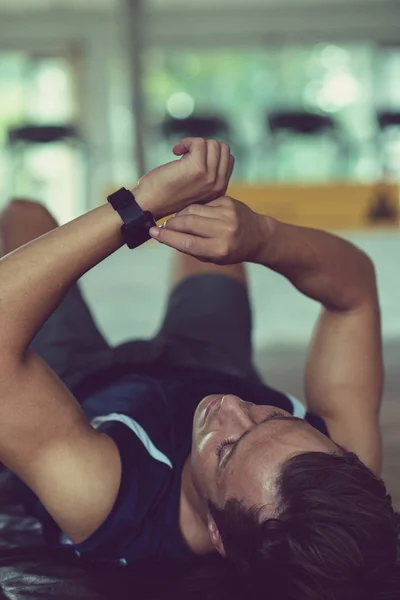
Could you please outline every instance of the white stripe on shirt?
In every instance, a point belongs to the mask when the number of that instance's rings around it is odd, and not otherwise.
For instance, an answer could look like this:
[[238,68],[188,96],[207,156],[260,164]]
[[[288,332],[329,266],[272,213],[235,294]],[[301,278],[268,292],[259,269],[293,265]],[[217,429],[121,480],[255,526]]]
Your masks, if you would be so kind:
[[145,447],[152,458],[167,465],[172,469],[173,467],[169,458],[154,445],[147,433],[137,422],[127,415],[115,413],[110,413],[112,414],[95,417],[91,422],[92,426],[97,429],[101,425],[106,422],[113,421],[119,421],[131,429],[136,435]]
[[304,405],[296,398],[290,394],[286,394],[287,398],[288,397],[292,404],[293,408],[293,416],[299,418],[304,419],[306,415],[306,409]]

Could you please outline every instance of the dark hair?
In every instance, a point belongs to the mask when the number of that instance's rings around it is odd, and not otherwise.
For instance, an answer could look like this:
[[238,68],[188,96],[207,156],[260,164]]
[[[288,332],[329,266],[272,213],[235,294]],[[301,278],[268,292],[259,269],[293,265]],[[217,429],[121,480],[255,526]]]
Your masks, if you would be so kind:
[[288,600],[385,600],[400,598],[400,586],[397,547],[399,528],[399,517],[393,509],[391,499],[382,480],[378,479],[353,453],[344,451],[341,455],[311,452],[300,454],[285,462],[277,481],[277,514],[272,518],[262,518],[263,507],[246,508],[236,499],[229,499],[222,508],[210,503],[210,510],[219,529],[227,556],[232,566],[230,584],[234,578],[237,597]]
[[60,598],[70,597],[163,600],[171,598],[175,600],[400,600],[400,584],[396,550],[399,522],[384,484],[351,453],[343,451],[342,455],[315,453],[299,454],[285,463],[277,480],[277,514],[272,518],[265,518],[264,507],[245,508],[238,500],[230,499],[222,508],[210,503],[210,509],[219,528],[228,558],[224,560],[216,554],[197,560],[195,565],[141,563],[126,569],[106,567],[96,564],[83,570],[81,562],[71,551],[70,565],[66,566],[68,549],[39,548],[13,549],[0,552],[0,576],[2,591],[22,589],[31,597],[45,594]]

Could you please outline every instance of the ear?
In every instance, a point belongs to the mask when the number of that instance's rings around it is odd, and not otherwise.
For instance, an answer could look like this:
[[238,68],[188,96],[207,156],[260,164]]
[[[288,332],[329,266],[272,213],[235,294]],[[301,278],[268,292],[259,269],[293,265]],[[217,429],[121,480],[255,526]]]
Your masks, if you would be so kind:
[[212,543],[215,548],[221,556],[226,557],[226,553],[220,533],[216,524],[214,520],[210,514],[208,517],[208,532]]

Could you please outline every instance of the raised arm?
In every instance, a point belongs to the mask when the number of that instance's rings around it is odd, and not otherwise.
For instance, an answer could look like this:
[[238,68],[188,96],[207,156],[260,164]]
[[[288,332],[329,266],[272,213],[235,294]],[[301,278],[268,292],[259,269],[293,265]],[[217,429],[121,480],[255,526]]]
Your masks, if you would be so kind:
[[300,292],[321,303],[322,307],[309,349],[305,378],[305,391],[309,409],[324,418],[330,434],[335,441],[358,454],[365,464],[379,474],[382,460],[379,414],[383,383],[383,369],[379,305],[373,264],[365,254],[345,240],[321,231],[287,225],[268,220],[267,224],[271,232],[270,242],[260,254],[259,262],[284,275]]
[[[63,226],[56,229],[9,254],[0,261],[0,355],[2,361],[21,358],[42,324],[62,300],[69,287],[85,273],[123,245],[121,233],[121,219],[108,203]],[[204,202],[216,196],[219,190],[223,190],[231,173],[232,162],[229,147],[213,141],[207,142],[200,139],[187,139],[175,148],[176,153],[185,154],[181,159],[153,170],[144,177],[134,191],[137,201],[143,210],[152,212],[157,219],[181,209],[200,197]]]
[[191,206],[169,221],[164,230],[152,230],[152,235],[162,242],[202,259],[222,264],[250,261],[262,264],[286,277],[299,291],[322,305],[322,310],[310,348],[305,378],[305,386],[309,408],[323,417],[334,440],[358,454],[363,461],[378,473],[381,466],[381,444],[378,418],[382,389],[383,374],[379,306],[373,265],[370,259],[353,245],[340,238],[321,231],[283,224],[269,217],[256,214],[243,204],[229,198],[221,198],[205,206]]
[[[48,233],[5,256],[0,263],[0,460],[32,488],[61,527],[73,541],[80,542],[93,532],[107,516],[118,492],[121,466],[117,449],[112,439],[93,430],[72,395],[39,357],[29,351],[29,345],[43,323],[62,300],[70,285],[87,271],[123,245],[120,216],[108,205],[104,205],[73,221]],[[141,181],[135,191],[136,199],[143,210],[149,210],[158,218],[180,209],[197,198],[207,201],[225,190],[234,166],[229,147],[216,142],[188,139],[174,149],[183,158],[151,172]]]

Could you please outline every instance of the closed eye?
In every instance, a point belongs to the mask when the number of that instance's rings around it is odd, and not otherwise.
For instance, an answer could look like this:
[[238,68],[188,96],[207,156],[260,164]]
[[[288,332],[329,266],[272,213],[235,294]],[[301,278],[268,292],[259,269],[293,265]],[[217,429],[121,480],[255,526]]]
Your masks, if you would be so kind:
[[[236,449],[237,445],[252,429],[248,429],[242,436],[235,440],[231,438],[226,439],[221,442],[218,446],[216,450],[216,454],[218,458],[219,463],[219,467],[225,466],[227,459],[231,456],[232,452]],[[257,424],[258,425],[272,420],[276,418],[285,418],[281,411],[273,411],[264,419]],[[230,451],[224,453],[223,449],[230,447]]]

